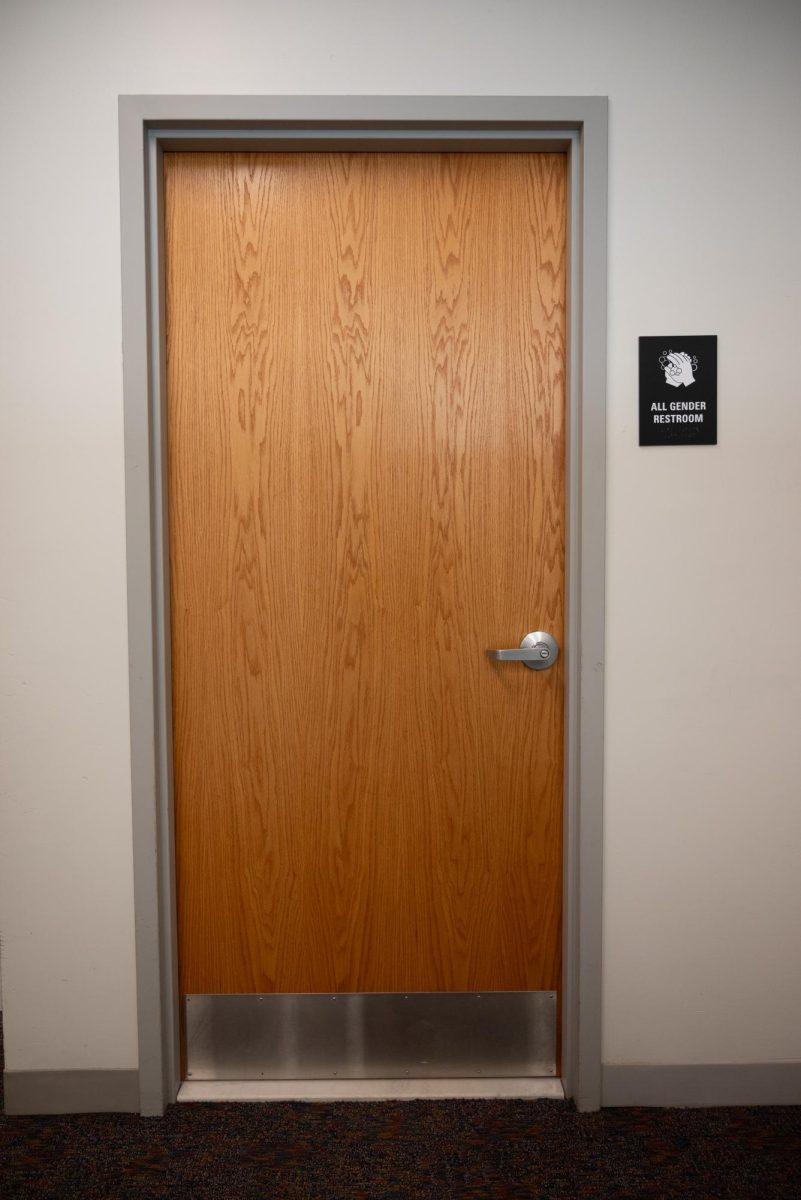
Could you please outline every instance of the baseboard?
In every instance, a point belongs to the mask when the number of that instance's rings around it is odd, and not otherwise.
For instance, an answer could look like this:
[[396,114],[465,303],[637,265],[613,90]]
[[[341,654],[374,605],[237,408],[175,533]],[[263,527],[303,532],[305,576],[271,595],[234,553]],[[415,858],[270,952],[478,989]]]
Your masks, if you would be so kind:
[[4,1071],[4,1110],[7,1115],[36,1115],[93,1112],[138,1112],[140,1106],[138,1070],[122,1070]]
[[693,1107],[801,1104],[801,1062],[774,1062],[770,1063],[665,1065],[631,1064],[607,1064],[602,1067],[602,1106]]
[[[634,1064],[605,1064],[602,1069],[602,1106],[688,1107],[801,1104],[801,1062],[776,1062],[771,1063],[666,1065]],[[138,1112],[140,1107],[138,1071],[126,1070],[8,1071],[4,1072],[5,1110],[6,1115],[27,1115],[90,1112]]]

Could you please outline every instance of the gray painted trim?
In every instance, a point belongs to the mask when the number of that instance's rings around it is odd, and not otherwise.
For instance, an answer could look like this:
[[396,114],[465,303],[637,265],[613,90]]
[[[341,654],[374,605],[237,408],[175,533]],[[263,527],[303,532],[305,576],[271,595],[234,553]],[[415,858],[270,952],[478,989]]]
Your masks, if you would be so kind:
[[120,105],[120,158],[123,339],[123,374],[129,660],[129,684],[135,919],[139,1052],[142,1112],[150,1113],[163,1111],[165,1085],[161,1069],[164,1055],[161,1003],[162,986],[160,925],[162,905],[158,877],[160,850],[157,834],[158,761],[154,659],[155,650],[153,552],[150,505],[150,398],[151,360],[148,331],[150,326],[145,155],[141,124],[131,109]]
[[33,1115],[90,1112],[139,1112],[139,1082],[137,1069],[121,1070],[4,1071],[4,1111],[6,1115]]
[[[492,137],[491,151],[504,153],[521,149],[521,143],[526,150],[567,151],[575,134],[566,131],[540,130],[534,138],[530,130],[481,130],[474,127],[444,130],[440,127],[417,130],[377,128],[354,128],[341,135],[337,129],[321,133],[320,128],[300,129],[294,127],[269,129],[271,143],[283,150],[353,150],[390,149],[394,151],[419,150],[441,151],[490,148],[485,145],[487,135]],[[204,129],[183,130],[166,128],[155,132],[164,151],[176,150],[211,151],[218,149],[221,135],[239,151],[264,149],[264,133],[247,129],[227,129],[215,132]]]
[[769,1063],[666,1065],[630,1065],[604,1064],[602,1072],[602,1102],[605,1106],[685,1107],[772,1105],[801,1105],[801,1062],[767,1062]]
[[328,129],[373,128],[399,129],[453,128],[484,128],[576,130],[595,118],[605,121],[608,104],[606,96],[389,96],[303,96],[141,95],[120,96],[120,104],[132,118],[154,130],[174,128],[223,130],[264,129],[283,127]]
[[150,236],[147,147],[141,122],[132,110],[120,104],[120,154],[124,412],[132,802],[140,1103],[143,1115],[158,1115],[176,1096],[179,1083],[175,1052],[179,1042],[175,988],[174,888],[165,883],[165,874],[172,871],[172,846],[164,831],[170,827],[169,793],[162,786],[171,739],[161,717],[165,708],[158,689],[165,667],[160,656],[164,643],[159,628],[158,564],[161,544],[154,501],[153,359],[151,286],[153,271]]
[[152,136],[148,143],[148,216],[150,233],[150,309],[157,315],[150,328],[153,393],[152,454],[151,465],[152,517],[155,532],[153,545],[155,642],[156,726],[161,748],[158,757],[160,803],[158,807],[159,876],[161,895],[169,900],[162,907],[161,971],[165,981],[162,990],[164,1077],[169,1103],[175,1099],[180,1085],[181,1061],[178,971],[178,946],[173,785],[173,755],[169,568],[168,557],[169,535],[167,439],[166,376],[166,312],[162,148]]
[[124,379],[131,731],[137,976],[142,1113],[155,1114],[175,1098],[180,1083],[176,972],[175,901],[169,715],[169,618],[166,582],[166,502],[163,466],[163,300],[161,246],[160,156],[164,149],[282,148],[463,149],[490,151],[567,148],[571,185],[571,302],[569,395],[568,604],[569,642],[567,699],[563,1071],[566,1091],[583,1111],[600,1104],[601,818],[603,771],[603,730],[606,305],[607,100],[600,97],[202,97],[120,96]]
[[581,132],[581,152],[573,162],[583,175],[573,192],[579,231],[580,262],[576,263],[574,280],[578,295],[571,307],[571,324],[576,345],[573,384],[579,399],[570,409],[580,422],[570,465],[569,514],[569,596],[573,662],[569,700],[567,813],[568,819],[566,934],[570,988],[566,990],[565,1037],[569,1057],[562,1071],[579,1111],[597,1110],[601,1101],[601,997],[604,735],[606,461],[607,229],[607,108],[596,104],[589,106]]

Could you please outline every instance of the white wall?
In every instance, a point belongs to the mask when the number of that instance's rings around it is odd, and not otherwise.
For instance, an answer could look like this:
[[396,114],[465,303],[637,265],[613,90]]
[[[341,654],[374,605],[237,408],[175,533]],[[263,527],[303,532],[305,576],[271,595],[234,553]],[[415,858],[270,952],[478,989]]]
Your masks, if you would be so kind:
[[[401,3],[156,0],[6,0],[0,17],[2,310],[0,314],[2,577],[2,801],[0,894],[7,1065],[10,1069],[128,1067],[136,1062],[126,644],[117,126],[118,92],[608,94],[610,98],[608,713],[606,817],[604,1058],[611,1063],[801,1060],[801,721],[801,511],[799,347],[801,266],[798,208],[801,191],[801,6],[793,0],[668,2],[409,0]],[[719,447],[639,450],[636,417],[637,336],[667,332],[719,334]]]

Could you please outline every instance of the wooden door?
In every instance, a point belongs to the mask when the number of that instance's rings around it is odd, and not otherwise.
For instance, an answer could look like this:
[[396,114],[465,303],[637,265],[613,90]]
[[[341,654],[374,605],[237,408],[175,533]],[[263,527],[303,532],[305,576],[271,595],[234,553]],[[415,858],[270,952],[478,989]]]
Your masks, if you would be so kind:
[[175,789],[181,992],[188,993],[558,990],[560,981],[563,757],[563,659],[542,673],[488,660],[487,647],[517,647],[524,633],[544,628],[563,640],[564,556],[566,164],[561,154],[226,153],[165,155],[168,340],[170,546]]

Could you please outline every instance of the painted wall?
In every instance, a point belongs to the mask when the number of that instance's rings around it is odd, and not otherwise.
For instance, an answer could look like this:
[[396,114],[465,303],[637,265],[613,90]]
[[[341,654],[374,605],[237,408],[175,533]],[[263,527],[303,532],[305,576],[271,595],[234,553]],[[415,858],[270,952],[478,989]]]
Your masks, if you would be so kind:
[[[5,1],[0,19],[2,308],[0,312],[2,580],[2,808],[0,894],[7,1065],[10,1069],[128,1067],[136,1062],[126,643],[118,170],[116,96],[134,92],[606,94],[610,95],[609,498],[604,1058],[611,1063],[801,1060],[801,871],[801,620],[801,389],[799,385],[801,139],[801,6],[793,0],[673,2],[406,0],[405,4],[258,0]],[[682,331],[720,335],[719,448],[637,449],[636,337]]]

